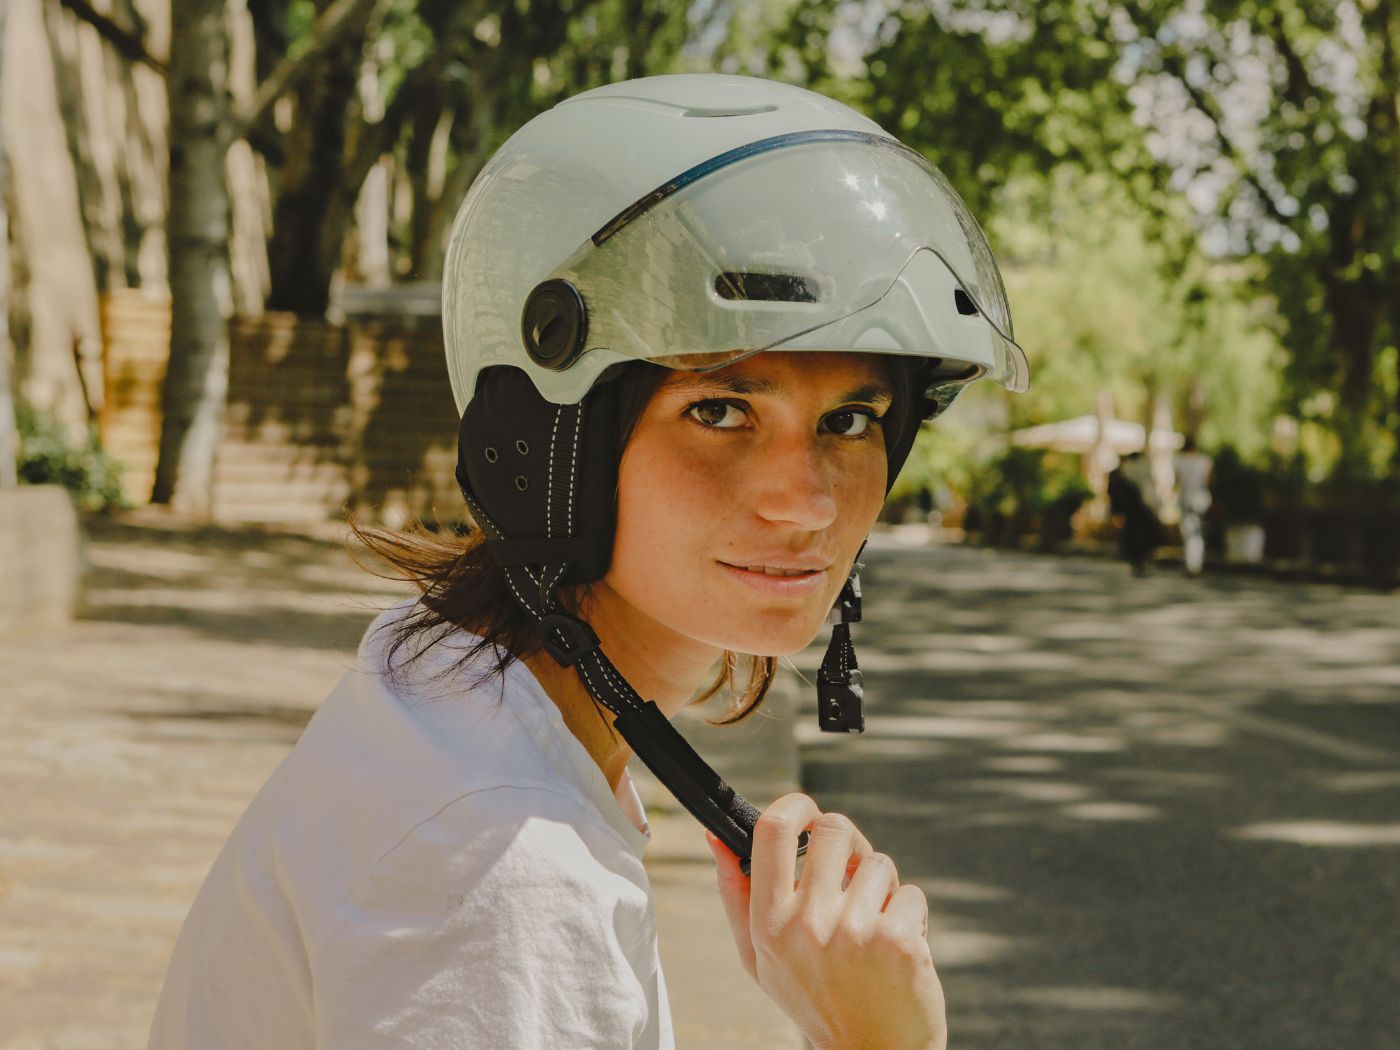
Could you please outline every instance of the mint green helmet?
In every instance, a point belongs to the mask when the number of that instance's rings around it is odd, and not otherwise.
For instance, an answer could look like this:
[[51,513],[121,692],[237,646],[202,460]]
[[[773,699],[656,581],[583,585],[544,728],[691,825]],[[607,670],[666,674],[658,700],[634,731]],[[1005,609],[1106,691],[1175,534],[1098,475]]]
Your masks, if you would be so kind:
[[473,397],[481,369],[506,364],[525,370],[542,397],[557,404],[577,404],[609,366],[638,359],[686,369],[711,369],[760,351],[842,350],[923,357],[929,397],[940,411],[966,383],[985,376],[1016,392],[1028,386],[1028,364],[1014,338],[1006,294],[986,237],[939,169],[854,110],[809,90],[757,78],[696,73],[654,77],[608,85],[573,97],[533,119],[510,138],[480,173],[459,210],[447,245],[443,319],[449,372],[459,415]]

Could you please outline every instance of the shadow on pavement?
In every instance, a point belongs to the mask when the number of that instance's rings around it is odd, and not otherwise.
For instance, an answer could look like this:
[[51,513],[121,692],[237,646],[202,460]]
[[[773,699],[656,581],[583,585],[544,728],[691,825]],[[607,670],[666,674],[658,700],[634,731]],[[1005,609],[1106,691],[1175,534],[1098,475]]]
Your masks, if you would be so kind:
[[[149,517],[132,519],[92,517],[84,522],[86,537],[83,619],[141,626],[173,627],[219,642],[252,642],[290,648],[354,650],[369,619],[392,598],[408,593],[409,585],[380,580],[353,562],[341,537],[344,527],[324,526],[325,538],[262,527],[193,526]],[[374,560],[362,552],[358,556],[371,565]]]
[[870,552],[864,577],[867,613],[856,643],[867,682],[867,733],[835,742],[801,723],[805,787],[824,807],[844,811],[929,895],[933,913],[931,942],[950,1005],[951,1044],[965,1050],[1106,1048],[1258,1050],[1391,1047],[1400,1024],[1400,953],[1392,949],[1400,905],[1400,602],[1372,592],[1254,580],[1130,579],[1115,566],[947,548]]

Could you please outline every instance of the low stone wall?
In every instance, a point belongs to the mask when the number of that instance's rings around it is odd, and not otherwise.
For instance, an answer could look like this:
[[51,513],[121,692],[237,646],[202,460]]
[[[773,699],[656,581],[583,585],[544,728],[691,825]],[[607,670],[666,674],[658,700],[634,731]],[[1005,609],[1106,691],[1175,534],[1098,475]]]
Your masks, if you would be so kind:
[[[457,420],[445,365],[438,318],[405,316],[379,321],[352,320],[342,324],[271,312],[256,318],[238,318],[231,324],[228,408],[215,466],[214,516],[222,522],[304,522],[340,518],[348,508],[365,519],[395,526],[414,516],[451,525],[464,520],[465,509],[453,477]],[[160,395],[169,344],[169,303],[136,291],[109,294],[103,306],[106,407],[99,422],[105,446],[123,465],[127,498],[139,505],[149,500],[160,429]]]
[[8,635],[63,626],[73,618],[81,595],[81,536],[76,509],[68,491],[60,486],[40,485],[0,491],[0,634]]

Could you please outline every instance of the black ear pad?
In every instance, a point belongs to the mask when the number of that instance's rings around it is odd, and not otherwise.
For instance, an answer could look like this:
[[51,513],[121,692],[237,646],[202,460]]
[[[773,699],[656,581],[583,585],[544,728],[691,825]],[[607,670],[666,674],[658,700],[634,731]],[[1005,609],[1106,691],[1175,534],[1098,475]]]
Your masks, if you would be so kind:
[[896,361],[895,367],[909,367],[908,381],[897,384],[912,401],[908,409],[903,412],[898,432],[886,432],[885,437],[888,466],[886,493],[889,492],[908,457],[924,420],[938,414],[951,400],[951,394],[943,403],[931,397],[926,392],[931,381],[932,369],[921,363],[911,365],[906,361]]
[[464,413],[459,427],[457,480],[473,511],[485,512],[491,544],[501,564],[569,565],[559,584],[591,583],[604,575],[610,562],[615,520],[615,497],[619,456],[615,383],[598,384],[578,405],[559,405],[543,399],[523,369],[498,365],[481,371],[475,394]]

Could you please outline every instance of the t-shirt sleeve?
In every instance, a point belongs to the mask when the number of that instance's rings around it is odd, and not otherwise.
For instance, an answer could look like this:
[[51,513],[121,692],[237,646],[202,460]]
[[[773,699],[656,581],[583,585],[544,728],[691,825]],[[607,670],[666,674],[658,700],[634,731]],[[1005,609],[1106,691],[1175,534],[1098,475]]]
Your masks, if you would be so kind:
[[335,916],[311,963],[318,1050],[367,1050],[392,1047],[419,1050],[538,1050],[631,1047],[656,1020],[647,987],[655,987],[654,917],[648,892],[637,880],[638,859],[602,821],[588,818],[582,802],[549,789],[495,788],[465,796],[413,830],[360,880]]

